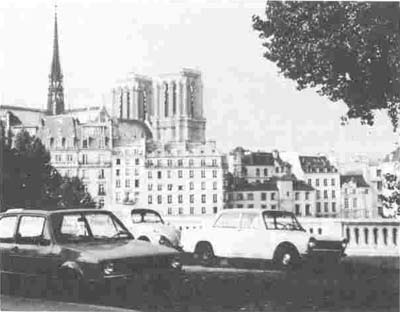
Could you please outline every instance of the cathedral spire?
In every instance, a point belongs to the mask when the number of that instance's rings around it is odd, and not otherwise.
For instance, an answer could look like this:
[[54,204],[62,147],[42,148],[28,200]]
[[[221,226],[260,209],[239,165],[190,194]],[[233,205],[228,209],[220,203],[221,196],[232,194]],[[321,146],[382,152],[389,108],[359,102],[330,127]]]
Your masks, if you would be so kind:
[[48,99],[47,108],[48,114],[53,115],[62,114],[64,111],[64,105],[63,82],[62,83],[63,77],[61,69],[59,54],[58,34],[57,13],[57,5],[55,5],[54,33],[53,48],[53,55],[50,72],[49,79]]

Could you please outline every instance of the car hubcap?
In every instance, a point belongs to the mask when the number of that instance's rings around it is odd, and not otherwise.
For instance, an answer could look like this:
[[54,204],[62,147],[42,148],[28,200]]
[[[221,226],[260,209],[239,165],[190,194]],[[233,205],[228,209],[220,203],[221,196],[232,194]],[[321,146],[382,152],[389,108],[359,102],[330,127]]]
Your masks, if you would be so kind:
[[291,259],[291,255],[288,253],[287,253],[283,255],[282,261],[283,265],[287,265],[289,264]]

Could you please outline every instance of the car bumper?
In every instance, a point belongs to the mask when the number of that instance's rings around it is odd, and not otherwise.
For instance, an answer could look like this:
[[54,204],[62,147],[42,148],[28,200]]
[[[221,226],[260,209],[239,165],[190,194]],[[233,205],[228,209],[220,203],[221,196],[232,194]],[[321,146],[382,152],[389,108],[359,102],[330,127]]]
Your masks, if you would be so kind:
[[303,257],[304,261],[309,261],[323,263],[340,263],[343,258],[346,257],[344,250],[332,249],[316,249],[314,250],[308,251]]

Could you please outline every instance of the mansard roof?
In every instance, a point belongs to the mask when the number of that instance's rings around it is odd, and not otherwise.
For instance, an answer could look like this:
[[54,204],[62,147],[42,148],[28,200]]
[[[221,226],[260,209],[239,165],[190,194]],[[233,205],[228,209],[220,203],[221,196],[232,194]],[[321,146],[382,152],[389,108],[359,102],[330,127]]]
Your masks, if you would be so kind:
[[327,158],[326,156],[299,156],[299,159],[302,170],[307,173],[313,173],[332,172],[337,172],[337,170],[330,162]]
[[266,181],[268,182],[260,183],[244,183],[236,185],[235,184],[231,190],[232,191],[238,192],[255,191],[278,191],[278,189],[276,181]]
[[9,113],[11,118],[12,126],[21,125],[27,127],[39,127],[41,121],[45,114],[43,110],[25,107],[18,106],[2,105],[0,108],[1,115]]
[[127,145],[133,142],[138,139],[152,139],[152,133],[149,127],[145,122],[138,120],[127,120],[119,119],[116,124],[115,131],[115,137],[116,139],[115,144],[120,146]]
[[365,180],[362,174],[347,174],[346,175],[342,175],[340,176],[340,180],[341,186],[342,186],[347,183],[351,182],[355,183],[357,187],[369,187],[369,185]]
[[248,155],[244,155],[244,156],[242,160],[243,165],[252,166],[274,166],[274,160],[275,160],[272,153],[264,152],[254,152],[256,153],[251,153]]
[[304,181],[300,180],[294,180],[293,183],[293,190],[296,191],[314,191],[315,189]]
[[56,115],[54,116],[47,116],[44,121],[44,127],[40,131],[40,135],[44,135],[48,138],[52,137],[55,138],[61,138],[59,137],[68,138],[77,137],[79,133],[79,127],[77,127],[78,123],[76,119],[72,116],[68,115]]

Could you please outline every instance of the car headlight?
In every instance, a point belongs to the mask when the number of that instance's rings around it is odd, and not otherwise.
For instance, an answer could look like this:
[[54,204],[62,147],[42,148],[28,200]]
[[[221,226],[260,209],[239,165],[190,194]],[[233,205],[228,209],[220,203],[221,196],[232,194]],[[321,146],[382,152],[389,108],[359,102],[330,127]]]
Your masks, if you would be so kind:
[[171,247],[172,249],[173,245],[170,240],[163,235],[161,235],[159,240],[159,244],[162,245],[169,247]]
[[316,245],[316,239],[312,237],[309,241],[308,244],[309,249],[313,249]]
[[348,238],[347,240],[346,238],[342,240],[342,247],[343,251],[347,246],[348,242]]
[[111,262],[107,262],[109,263],[105,263],[103,267],[103,271],[105,275],[109,275],[113,273],[115,269],[114,264]]

